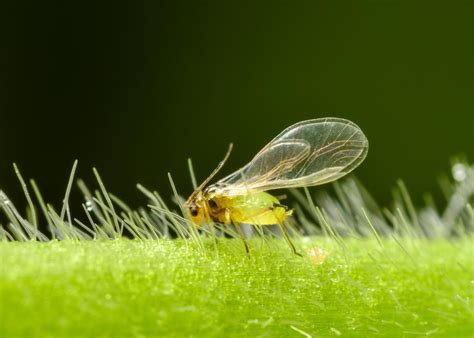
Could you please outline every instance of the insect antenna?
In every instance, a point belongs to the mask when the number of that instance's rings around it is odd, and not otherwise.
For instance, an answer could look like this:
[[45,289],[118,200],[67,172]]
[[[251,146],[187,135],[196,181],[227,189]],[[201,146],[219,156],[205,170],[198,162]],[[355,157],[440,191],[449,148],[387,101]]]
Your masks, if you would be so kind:
[[231,152],[233,148],[233,143],[230,143],[228,149],[224,158],[223,159],[213,171],[195,190],[188,199],[189,200],[185,203],[187,204],[193,200],[198,193],[204,189],[204,188],[214,177],[221,169],[229,157]]

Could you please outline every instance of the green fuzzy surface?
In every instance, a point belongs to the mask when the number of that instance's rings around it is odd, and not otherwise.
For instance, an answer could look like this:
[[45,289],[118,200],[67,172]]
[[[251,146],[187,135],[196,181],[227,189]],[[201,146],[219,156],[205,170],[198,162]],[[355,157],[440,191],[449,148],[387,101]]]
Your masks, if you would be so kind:
[[[139,240],[36,242],[0,242],[0,337],[77,337],[157,336],[174,337],[232,337],[236,336],[267,337],[383,336],[390,337],[433,336],[458,337],[472,337],[474,333],[474,253],[472,236],[453,240],[433,240],[406,238],[376,240],[360,238],[346,239],[342,245],[330,238],[299,239],[296,244],[304,257],[293,256],[283,239],[250,239],[251,253],[248,258],[239,239],[222,239],[216,244],[209,240],[205,251],[195,249],[182,240]],[[315,247],[323,249],[328,255],[321,265],[312,264],[307,250]]]

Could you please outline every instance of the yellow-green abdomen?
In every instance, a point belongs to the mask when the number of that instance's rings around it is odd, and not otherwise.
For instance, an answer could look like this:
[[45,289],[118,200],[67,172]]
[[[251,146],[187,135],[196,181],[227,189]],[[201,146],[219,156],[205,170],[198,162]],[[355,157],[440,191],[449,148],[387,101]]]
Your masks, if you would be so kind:
[[279,201],[277,198],[265,192],[258,192],[245,195],[219,198],[218,203],[221,208],[229,208],[231,215],[231,220],[234,222],[261,225],[280,224],[290,213],[284,207],[280,206]]

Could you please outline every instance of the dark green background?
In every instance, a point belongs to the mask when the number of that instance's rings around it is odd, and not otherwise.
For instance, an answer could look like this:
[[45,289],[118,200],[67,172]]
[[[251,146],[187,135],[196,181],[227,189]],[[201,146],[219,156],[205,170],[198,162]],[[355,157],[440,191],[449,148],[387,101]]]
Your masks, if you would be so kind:
[[80,159],[79,176],[91,179],[90,166],[97,166],[110,190],[133,204],[141,204],[134,186],[138,181],[169,196],[166,172],[172,172],[183,195],[191,192],[186,166],[186,158],[192,156],[199,179],[204,178],[222,157],[229,142],[233,141],[236,148],[224,173],[244,165],[263,145],[284,128],[301,120],[329,116],[352,119],[366,132],[370,143],[369,156],[356,173],[379,200],[386,204],[397,177],[403,178],[420,203],[422,192],[438,190],[436,180],[442,172],[449,173],[449,160],[452,155],[465,154],[471,161],[474,157],[474,1],[241,1],[97,2],[13,2],[1,4],[2,49],[0,56],[0,186],[21,203],[20,192],[11,169],[11,162],[16,161],[26,177],[36,177],[49,200],[59,205],[74,158]]

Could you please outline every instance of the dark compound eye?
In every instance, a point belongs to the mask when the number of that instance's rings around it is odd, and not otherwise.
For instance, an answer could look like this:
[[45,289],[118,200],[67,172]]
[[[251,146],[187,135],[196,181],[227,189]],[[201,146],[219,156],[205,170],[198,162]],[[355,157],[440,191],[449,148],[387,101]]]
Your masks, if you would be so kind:
[[190,207],[190,212],[193,217],[196,217],[198,214],[198,208],[196,207],[192,207],[191,209]]
[[212,199],[208,201],[209,207],[212,209],[216,209],[218,207],[217,203],[213,200]]

